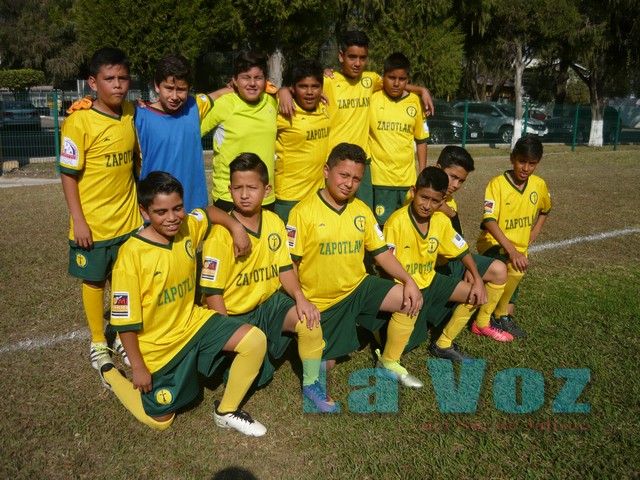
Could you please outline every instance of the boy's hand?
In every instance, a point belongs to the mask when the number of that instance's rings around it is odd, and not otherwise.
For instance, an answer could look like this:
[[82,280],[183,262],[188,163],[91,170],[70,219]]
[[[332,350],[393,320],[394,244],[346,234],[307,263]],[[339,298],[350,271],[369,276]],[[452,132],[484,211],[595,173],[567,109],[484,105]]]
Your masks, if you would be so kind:
[[520,252],[516,250],[513,254],[509,254],[509,261],[518,272],[525,273],[528,268],[528,260],[526,256]]
[[138,390],[142,393],[149,393],[152,389],[152,377],[145,364],[137,367],[132,368],[132,378],[133,388]]
[[421,98],[425,108],[425,112],[426,116],[433,116],[435,113],[433,102],[429,91],[426,87],[422,87],[421,92]]
[[292,119],[295,115],[295,102],[292,94],[289,88],[283,87],[279,90],[279,113],[287,119]]
[[320,313],[316,306],[310,302],[303,296],[302,296],[296,300],[296,310],[298,317],[299,321],[302,322],[306,319],[307,327],[311,330],[320,326]]
[[403,310],[408,307],[407,315],[412,316],[416,316],[420,311],[422,307],[423,303],[423,297],[421,292],[417,285],[413,279],[408,282],[404,285],[403,296]]
[[482,282],[471,285],[471,288],[466,303],[469,305],[478,306],[486,303],[488,299],[486,288]]
[[93,247],[92,233],[90,227],[84,219],[81,221],[74,221],[74,243],[79,247],[83,249],[88,250]]
[[247,233],[242,225],[239,222],[231,231],[232,236],[233,240],[234,251],[234,255],[236,258],[250,255],[252,250],[252,246],[251,241]]
[[333,69],[329,68],[325,68],[323,72],[324,77],[333,79],[334,77]]

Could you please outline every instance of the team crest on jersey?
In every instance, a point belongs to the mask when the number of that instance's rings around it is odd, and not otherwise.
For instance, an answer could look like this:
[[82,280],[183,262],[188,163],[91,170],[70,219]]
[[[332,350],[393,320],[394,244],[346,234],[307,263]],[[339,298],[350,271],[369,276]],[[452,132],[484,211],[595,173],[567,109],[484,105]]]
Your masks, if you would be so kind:
[[155,392],[155,399],[158,404],[163,405],[169,405],[173,403],[174,397],[173,393],[168,389],[164,388]]
[[484,204],[484,212],[489,214],[493,214],[494,213],[494,209],[495,203],[493,200],[485,199]]
[[438,251],[439,242],[438,239],[434,237],[430,237],[428,240],[428,253],[432,254]]
[[460,249],[466,246],[466,242],[464,238],[458,233],[456,233],[453,238],[452,240],[456,247]]
[[325,118],[329,118],[328,110],[324,104],[321,107],[321,111]]
[[87,265],[88,261],[86,255],[82,253],[76,253],[75,261],[76,261],[77,266],[84,269]]
[[533,191],[530,195],[530,200],[533,205],[536,205],[538,202],[538,193],[535,191]]
[[375,210],[376,215],[381,216],[385,213],[385,209],[384,205],[376,205]]
[[408,106],[406,110],[406,112],[411,118],[415,118],[417,114],[417,109],[413,106]]
[[205,257],[203,261],[203,266],[201,274],[201,280],[215,281],[217,276],[219,261],[218,259],[211,257]]
[[193,259],[194,258],[193,245],[191,239],[187,239],[187,240],[185,243],[185,250],[189,257]]
[[114,318],[130,318],[129,293],[127,292],[114,292],[112,296],[111,315]]
[[392,254],[396,255],[395,254],[396,248],[396,245],[388,243],[387,244],[387,245]]
[[287,225],[286,227],[288,244],[289,248],[294,248],[296,243],[297,233],[297,228],[293,226]]
[[354,218],[354,225],[359,232],[364,232],[365,228],[366,221],[364,216],[358,216]]
[[77,167],[79,163],[78,149],[75,143],[70,138],[66,137],[64,138],[60,157],[60,163],[72,167]]
[[192,212],[188,214],[195,218],[200,222],[201,222],[204,220],[204,216],[202,212],[199,210],[195,210]]
[[371,88],[372,86],[372,82],[371,78],[367,77],[363,77],[360,82],[364,88]]
[[271,251],[275,252],[280,248],[282,241],[281,243],[281,238],[277,233],[273,233],[269,235],[268,240],[268,244]]

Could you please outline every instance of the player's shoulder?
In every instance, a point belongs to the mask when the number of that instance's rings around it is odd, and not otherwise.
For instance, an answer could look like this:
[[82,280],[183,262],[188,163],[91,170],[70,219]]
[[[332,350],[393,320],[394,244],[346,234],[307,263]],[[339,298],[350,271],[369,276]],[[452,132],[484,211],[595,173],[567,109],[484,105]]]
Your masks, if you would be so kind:
[[538,186],[545,186],[546,188],[546,181],[541,177],[537,175],[533,174],[529,177],[529,181],[537,187]]
[[269,210],[263,209],[262,212],[262,218],[263,224],[276,227],[284,227],[284,223],[280,217],[275,213]]
[[394,212],[390,215],[385,223],[385,226],[390,225],[388,226],[393,226],[412,222],[408,212],[409,205],[405,205]]

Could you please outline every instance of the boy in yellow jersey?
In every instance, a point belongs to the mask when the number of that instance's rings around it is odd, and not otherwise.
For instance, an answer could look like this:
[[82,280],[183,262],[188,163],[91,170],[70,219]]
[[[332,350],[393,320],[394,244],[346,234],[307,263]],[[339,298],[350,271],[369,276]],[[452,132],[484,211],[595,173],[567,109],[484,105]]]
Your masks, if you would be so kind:
[[533,243],[540,233],[552,205],[550,195],[545,181],[534,173],[543,155],[543,147],[538,137],[534,135],[527,135],[518,140],[510,156],[513,168],[494,178],[489,183],[485,192],[484,213],[477,245],[478,252],[487,256],[500,259],[507,264],[508,274],[506,286],[494,312],[495,326],[510,333],[515,337],[526,338],[526,334],[513,320],[513,304],[518,285],[529,266],[527,255],[528,246]]
[[[137,205],[134,174],[135,150],[134,110],[132,105],[124,101],[130,84],[129,61],[121,50],[106,47],[96,52],[90,60],[88,84],[98,97],[91,108],[75,112],[66,119],[62,126],[62,143],[60,162],[62,186],[70,214],[69,246],[69,274],[82,279],[82,295],[84,308],[91,334],[90,359],[93,367],[97,369],[99,359],[110,356],[104,331],[103,309],[105,287],[120,247],[134,230],[143,224]],[[128,362],[118,338],[112,347]]]
[[[405,316],[416,316],[422,305],[422,296],[415,282],[389,250],[372,212],[362,201],[354,197],[364,174],[366,159],[365,151],[357,145],[342,143],[333,148],[324,169],[326,187],[303,200],[291,210],[287,227],[288,237],[292,258],[298,270],[300,282],[305,296],[321,311],[321,323],[326,345],[323,355],[328,369],[334,367],[337,357],[346,356],[360,347],[356,332],[356,323],[375,333],[385,322],[376,319],[378,311],[401,312]],[[377,364],[406,386],[420,388],[423,384],[396,361],[387,362],[382,358]],[[371,253],[379,265],[402,284],[367,274],[363,263],[365,250]],[[397,341],[393,332],[389,332],[389,342]],[[404,338],[401,349],[407,343]]]
[[291,208],[301,200],[324,186],[323,166],[326,162],[328,150],[328,138],[330,130],[330,121],[326,106],[320,102],[324,78],[321,65],[315,60],[301,60],[292,71],[292,89],[295,102],[296,115],[288,118],[281,114],[278,115],[277,124],[275,175],[275,212],[286,223]]
[[[324,345],[320,323],[320,312],[304,296],[293,267],[287,244],[287,237],[285,225],[276,214],[263,209],[261,203],[270,190],[267,168],[257,155],[250,153],[243,153],[230,163],[231,180],[230,191],[235,205],[230,215],[241,223],[251,238],[252,244],[251,255],[234,259],[230,248],[231,238],[226,229],[216,226],[203,245],[203,264],[200,283],[209,308],[233,317],[240,315],[240,319],[260,328],[267,336],[269,354],[277,359],[284,353],[290,339],[284,332],[298,336],[298,349],[303,368],[303,394],[312,401],[320,411],[327,412],[336,410],[336,404],[327,396],[319,380],[321,358]],[[259,385],[264,384],[272,378],[274,368],[266,355]],[[288,295],[279,291],[281,285]]]
[[410,70],[410,62],[402,53],[393,53],[384,62],[383,89],[374,93],[371,98],[369,136],[369,149],[371,157],[371,172],[373,188],[374,212],[379,225],[383,226],[389,216],[403,205],[409,188],[416,183],[416,155],[418,160],[418,171],[422,171],[427,163],[427,142],[429,135],[425,128],[426,117],[419,96],[406,91]]
[[139,421],[153,428],[163,430],[170,426],[177,410],[189,404],[201,391],[197,374],[212,376],[217,358],[224,352],[235,353],[227,385],[221,402],[214,402],[214,420],[221,428],[233,428],[249,436],[262,436],[267,432],[265,427],[238,407],[257,374],[266,350],[266,339],[260,329],[194,304],[196,288],[196,250],[213,222],[219,223],[233,232],[234,250],[240,256],[250,251],[250,242],[241,224],[217,208],[197,209],[187,215],[184,209],[182,184],[169,173],[155,171],[137,185],[140,210],[148,226],[132,236],[121,249],[113,271],[111,323],[120,336],[131,362],[132,382],[125,378],[107,357],[100,361],[100,372],[106,385],[112,389],[123,404]]
[[[232,83],[235,92],[220,96],[201,124],[201,132],[203,136],[213,129],[213,186],[212,195],[214,204],[225,211],[230,211],[234,206],[228,189],[229,181],[229,165],[240,153],[249,152],[257,154],[267,166],[269,173],[269,183],[273,185],[274,175],[274,160],[276,132],[277,101],[275,97],[265,92],[267,84],[267,57],[255,52],[242,51],[234,59]],[[272,210],[275,199],[275,194],[271,191],[262,203]]]

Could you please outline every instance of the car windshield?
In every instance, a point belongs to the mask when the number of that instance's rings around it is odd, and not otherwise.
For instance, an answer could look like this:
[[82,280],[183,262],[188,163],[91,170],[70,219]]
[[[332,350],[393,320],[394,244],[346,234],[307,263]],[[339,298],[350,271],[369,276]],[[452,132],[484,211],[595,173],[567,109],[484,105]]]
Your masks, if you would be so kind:
[[22,109],[36,109],[33,105],[28,102],[12,101],[8,101],[10,102],[5,102],[5,109],[9,110],[9,109],[13,110]]
[[510,117],[514,117],[515,115],[515,110],[516,109],[511,106],[507,105],[496,105],[497,108],[504,114]]

